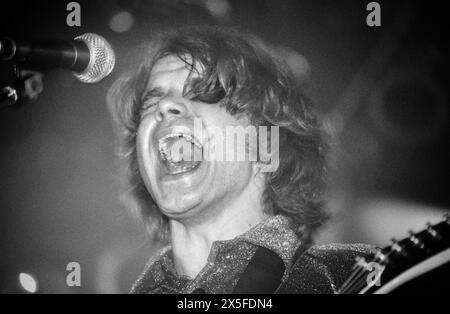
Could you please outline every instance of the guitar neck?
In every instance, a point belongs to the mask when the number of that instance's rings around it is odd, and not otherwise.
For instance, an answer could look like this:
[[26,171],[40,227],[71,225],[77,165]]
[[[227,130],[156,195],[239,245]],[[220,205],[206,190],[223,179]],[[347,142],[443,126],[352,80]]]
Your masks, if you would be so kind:
[[410,232],[409,237],[399,241],[393,239],[390,245],[382,249],[378,249],[376,253],[366,258],[359,257],[356,262],[354,269],[351,275],[344,283],[337,293],[341,294],[364,294],[378,292],[385,293],[391,290],[383,287],[395,280],[397,285],[399,281],[411,280],[413,275],[418,276],[432,269],[431,267],[438,267],[442,264],[448,263],[450,259],[450,219],[447,214],[443,222],[433,225],[428,224],[425,229],[417,233]]

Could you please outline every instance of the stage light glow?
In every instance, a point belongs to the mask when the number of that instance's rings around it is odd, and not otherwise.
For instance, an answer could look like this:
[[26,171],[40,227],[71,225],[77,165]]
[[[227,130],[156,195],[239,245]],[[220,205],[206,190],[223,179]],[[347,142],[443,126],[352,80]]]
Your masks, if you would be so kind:
[[123,11],[115,14],[111,19],[109,23],[109,27],[114,31],[120,33],[122,33],[130,30],[132,27],[134,23],[134,15],[129,12]]
[[204,3],[206,8],[210,13],[210,14],[216,17],[221,18],[225,17],[230,14],[231,8],[231,7],[227,0],[208,0]]
[[308,61],[304,56],[293,49],[286,47],[280,47],[278,51],[287,64],[296,78],[300,80],[304,80],[309,78],[311,71],[310,65]]
[[25,273],[20,273],[19,276],[19,281],[21,285],[24,290],[30,293],[35,293],[37,290],[37,282],[35,278],[29,274]]

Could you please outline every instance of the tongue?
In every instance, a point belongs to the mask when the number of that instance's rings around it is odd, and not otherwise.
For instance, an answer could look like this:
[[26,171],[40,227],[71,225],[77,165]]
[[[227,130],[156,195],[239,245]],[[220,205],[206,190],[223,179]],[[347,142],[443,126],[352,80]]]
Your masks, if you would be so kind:
[[188,141],[182,137],[177,138],[172,138],[167,141],[167,147],[171,155],[171,161],[164,161],[170,173],[175,174],[189,171],[195,168],[200,164],[202,157],[202,150]]

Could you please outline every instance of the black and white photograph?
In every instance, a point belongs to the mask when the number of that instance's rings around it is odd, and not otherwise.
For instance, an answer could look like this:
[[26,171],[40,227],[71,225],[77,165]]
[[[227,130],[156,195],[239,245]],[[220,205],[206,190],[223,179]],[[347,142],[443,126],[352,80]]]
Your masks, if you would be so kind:
[[300,294],[353,294],[448,295],[450,274],[449,111],[449,20],[444,1],[294,0],[5,0],[0,12],[0,294],[132,294],[167,295],[148,299],[170,311],[271,311],[287,307]]

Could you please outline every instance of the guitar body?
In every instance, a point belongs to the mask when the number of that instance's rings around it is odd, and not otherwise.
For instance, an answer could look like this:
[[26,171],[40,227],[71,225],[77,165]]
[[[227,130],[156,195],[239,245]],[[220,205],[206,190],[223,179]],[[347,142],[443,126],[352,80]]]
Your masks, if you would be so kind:
[[447,215],[445,220],[435,225],[427,225],[426,229],[417,233],[410,232],[409,237],[400,241],[392,240],[392,244],[382,249],[378,249],[376,253],[368,258],[358,258],[353,272],[339,290],[339,294],[379,294],[394,293],[398,294],[425,293],[444,293],[450,273],[450,219]]

